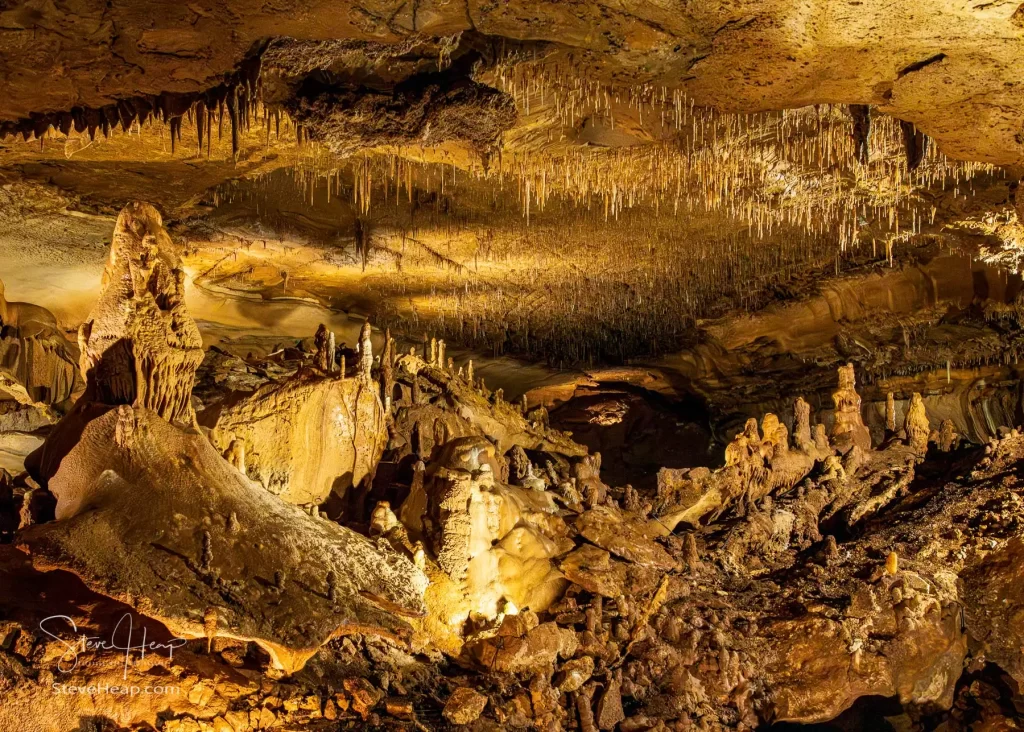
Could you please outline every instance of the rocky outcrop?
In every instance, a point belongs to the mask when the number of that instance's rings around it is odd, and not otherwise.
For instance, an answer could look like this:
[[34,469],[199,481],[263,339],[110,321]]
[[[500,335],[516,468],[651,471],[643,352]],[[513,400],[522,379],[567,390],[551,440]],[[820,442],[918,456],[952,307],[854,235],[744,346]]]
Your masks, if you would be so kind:
[[134,203],[121,212],[104,278],[104,290],[92,318],[81,328],[82,365],[88,384],[84,395],[50,435],[33,462],[33,471],[57,499],[56,521],[26,528],[17,538],[37,568],[71,570],[91,589],[125,603],[185,638],[220,637],[255,641],[288,673],[299,669],[330,637],[351,632],[403,634],[411,629],[402,617],[422,614],[426,577],[405,557],[378,546],[352,531],[288,505],[242,474],[237,465],[248,461],[238,453],[231,465],[196,426],[190,400],[195,370],[202,358],[198,331],[182,302],[182,271],[175,269],[171,243],[154,208]]
[[201,414],[200,423],[211,428],[210,439],[223,452],[237,439],[244,446],[246,475],[283,500],[298,505],[320,505],[333,493],[341,496],[371,475],[380,459],[387,440],[384,411],[376,389],[357,378],[341,378],[305,370],[290,379],[265,385],[250,394],[227,400],[209,413]]
[[357,632],[382,632],[400,635],[409,628],[401,617],[421,614],[426,579],[406,557],[382,551],[365,538],[324,519],[315,518],[273,496],[230,465],[202,434],[176,427],[149,410],[122,405],[112,409],[98,408],[48,484],[57,499],[57,521],[27,529],[18,538],[37,568],[71,570],[91,589],[116,599],[165,624],[172,632],[185,638],[222,637],[255,641],[266,649],[280,669],[296,671],[333,635]]

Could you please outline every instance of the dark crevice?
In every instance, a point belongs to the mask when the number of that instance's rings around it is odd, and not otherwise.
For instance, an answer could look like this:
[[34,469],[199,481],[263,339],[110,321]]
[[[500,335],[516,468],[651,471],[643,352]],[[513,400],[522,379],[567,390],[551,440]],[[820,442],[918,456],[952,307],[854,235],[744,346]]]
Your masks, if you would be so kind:
[[908,74],[918,71],[928,66],[941,61],[947,57],[945,53],[939,53],[921,61],[916,62],[909,65],[900,70],[897,75],[898,79],[902,78]]

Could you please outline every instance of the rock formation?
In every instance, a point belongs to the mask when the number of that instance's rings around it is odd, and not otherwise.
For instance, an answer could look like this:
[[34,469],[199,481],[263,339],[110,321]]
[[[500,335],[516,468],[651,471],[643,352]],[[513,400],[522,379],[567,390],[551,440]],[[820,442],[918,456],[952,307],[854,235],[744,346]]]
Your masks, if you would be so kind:
[[187,425],[196,422],[191,399],[195,371],[203,357],[201,336],[184,303],[184,273],[179,267],[175,249],[156,209],[146,203],[131,203],[121,212],[116,223],[98,302],[89,317],[80,328],[81,369],[87,383],[87,393],[83,401],[115,405],[125,404],[152,411],[167,421]]
[[[24,530],[19,539],[37,568],[70,570],[93,590],[126,603],[184,638],[222,637],[254,641],[266,649],[280,669],[295,672],[332,636],[349,632],[408,633],[408,624],[400,617],[420,614],[426,580],[406,557],[382,552],[364,537],[290,506],[241,475],[200,433],[180,429],[147,410],[121,405],[92,418],[47,484],[57,498],[57,521]],[[335,576],[334,602],[328,596],[328,576]],[[125,570],[125,555],[132,557],[131,569]],[[207,612],[216,614],[212,625],[206,622]]]
[[[278,729],[440,729],[641,732],[738,732],[822,723],[832,729],[969,732],[1023,727],[1024,509],[1021,360],[1024,349],[1024,144],[1020,72],[1024,10],[1015,3],[744,3],[246,3],[10,2],[0,6],[0,268],[9,288],[46,308],[0,299],[0,732],[245,732]],[[157,647],[110,649],[127,615]],[[107,693],[118,679],[140,693]],[[76,346],[61,329],[81,322]]]
[[907,410],[904,427],[907,443],[916,450],[926,450],[931,432],[924,403],[920,394],[915,392],[912,396]]
[[277,667],[289,672],[297,670],[331,637],[350,632],[409,633],[408,623],[400,617],[420,615],[427,580],[408,558],[377,548],[365,537],[288,505],[244,476],[196,429],[190,401],[194,371],[202,357],[198,332],[181,299],[182,274],[174,268],[170,241],[155,210],[144,204],[131,204],[120,217],[104,278],[104,289],[94,315],[82,328],[83,366],[87,382],[86,393],[43,445],[34,470],[57,499],[56,521],[28,528],[17,539],[37,568],[70,570],[93,590],[122,601],[186,638],[222,637],[254,641],[267,650]]
[[54,316],[43,308],[28,303],[10,302],[5,297],[3,283],[0,279],[0,394],[8,395],[9,399],[23,405],[54,405],[67,409],[83,387],[78,371],[78,354],[74,344],[70,343],[61,331]]
[[[200,423],[211,428],[210,438],[222,452],[239,439],[245,447],[247,476],[287,502],[300,505],[323,503],[333,492],[340,496],[372,474],[383,452],[387,437],[384,412],[377,391],[359,379],[340,379],[318,373],[300,372],[291,378],[263,386],[249,394],[230,399],[200,417]],[[310,455],[320,456],[311,461]]]
[[510,608],[543,611],[559,597],[567,584],[550,560],[567,550],[565,543],[568,529],[559,517],[552,494],[503,485],[494,446],[483,438],[465,437],[448,441],[431,464],[425,480],[413,488],[398,514],[413,541],[423,541],[431,555],[456,588],[443,606],[447,622],[461,633],[461,625],[470,617],[492,620]]
[[848,364],[839,368],[839,388],[833,395],[835,410],[834,420],[830,433],[830,441],[844,451],[849,447],[855,446],[868,451],[871,447],[871,435],[864,423],[861,411],[861,397],[857,394],[853,364]]

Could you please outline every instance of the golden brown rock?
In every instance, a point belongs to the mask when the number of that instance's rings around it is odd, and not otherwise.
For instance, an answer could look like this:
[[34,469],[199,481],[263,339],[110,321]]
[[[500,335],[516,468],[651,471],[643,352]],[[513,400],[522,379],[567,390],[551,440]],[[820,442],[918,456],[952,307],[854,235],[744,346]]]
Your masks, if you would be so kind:
[[853,364],[849,364],[839,368],[839,386],[833,397],[835,408],[834,422],[829,436],[830,442],[842,452],[855,445],[863,450],[871,450],[871,439],[870,432],[864,423],[861,411],[861,398],[855,388],[856,384]]
[[919,393],[913,392],[907,411],[904,424],[904,429],[908,445],[919,451],[923,451],[927,449],[929,437],[931,432],[923,399]]
[[116,223],[99,299],[88,319],[78,330],[82,372],[88,384],[84,400],[113,405],[124,404],[153,411],[166,420],[186,425],[195,424],[195,415],[190,401],[195,372],[203,357],[201,336],[184,303],[184,273],[180,268],[174,246],[165,230],[159,213],[149,204],[135,202],[123,208]]
[[5,299],[3,283],[0,279],[0,402],[10,398],[23,405],[38,406],[50,412],[49,405],[57,405],[66,410],[72,398],[78,396],[84,386],[77,364],[78,356],[77,349],[61,332],[53,315],[44,309],[27,303],[10,302]]
[[479,438],[467,437],[448,441],[437,460],[431,464],[426,481],[406,498],[398,514],[413,541],[423,541],[431,549],[441,570],[456,584],[455,596],[447,599],[451,604],[446,613],[449,624],[459,625],[471,614],[494,620],[509,601],[516,607],[541,611],[557,599],[567,584],[550,560],[564,551],[559,540],[567,532],[563,521],[557,517],[552,495],[503,484],[497,478],[498,466],[492,443]]
[[472,689],[464,687],[459,687],[454,691],[445,704],[443,714],[448,721],[456,725],[467,725],[477,720],[484,710],[488,702],[487,697]]
[[293,504],[320,504],[333,492],[341,496],[373,471],[381,457],[387,438],[384,410],[376,390],[360,379],[338,379],[310,372],[301,373],[281,383],[270,383],[243,397],[234,399],[201,416],[200,423],[211,428],[210,438],[219,449],[225,450],[237,439],[244,447],[246,473],[270,492]]
[[[123,406],[109,410],[90,408],[91,419],[48,483],[57,498],[57,521],[24,531],[20,539],[38,567],[72,570],[93,590],[126,602],[185,637],[207,637],[206,610],[216,608],[216,636],[257,641],[283,670],[295,671],[333,635],[352,631],[402,633],[407,623],[391,613],[420,614],[427,579],[404,557],[379,551],[370,541],[329,521],[314,518],[263,490],[229,465],[203,435],[173,426],[152,412]],[[333,573],[336,584],[336,603],[328,598],[328,575]],[[121,558],[126,552],[134,558],[127,571]]]

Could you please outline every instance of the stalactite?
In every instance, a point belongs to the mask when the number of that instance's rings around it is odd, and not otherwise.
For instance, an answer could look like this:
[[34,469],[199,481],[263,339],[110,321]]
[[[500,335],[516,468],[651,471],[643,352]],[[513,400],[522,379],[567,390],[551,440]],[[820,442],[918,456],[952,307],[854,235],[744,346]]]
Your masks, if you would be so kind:
[[854,142],[856,159],[863,164],[867,164],[870,158],[869,151],[869,144],[871,124],[870,115],[870,105],[850,105],[849,109],[853,122],[852,135]]

